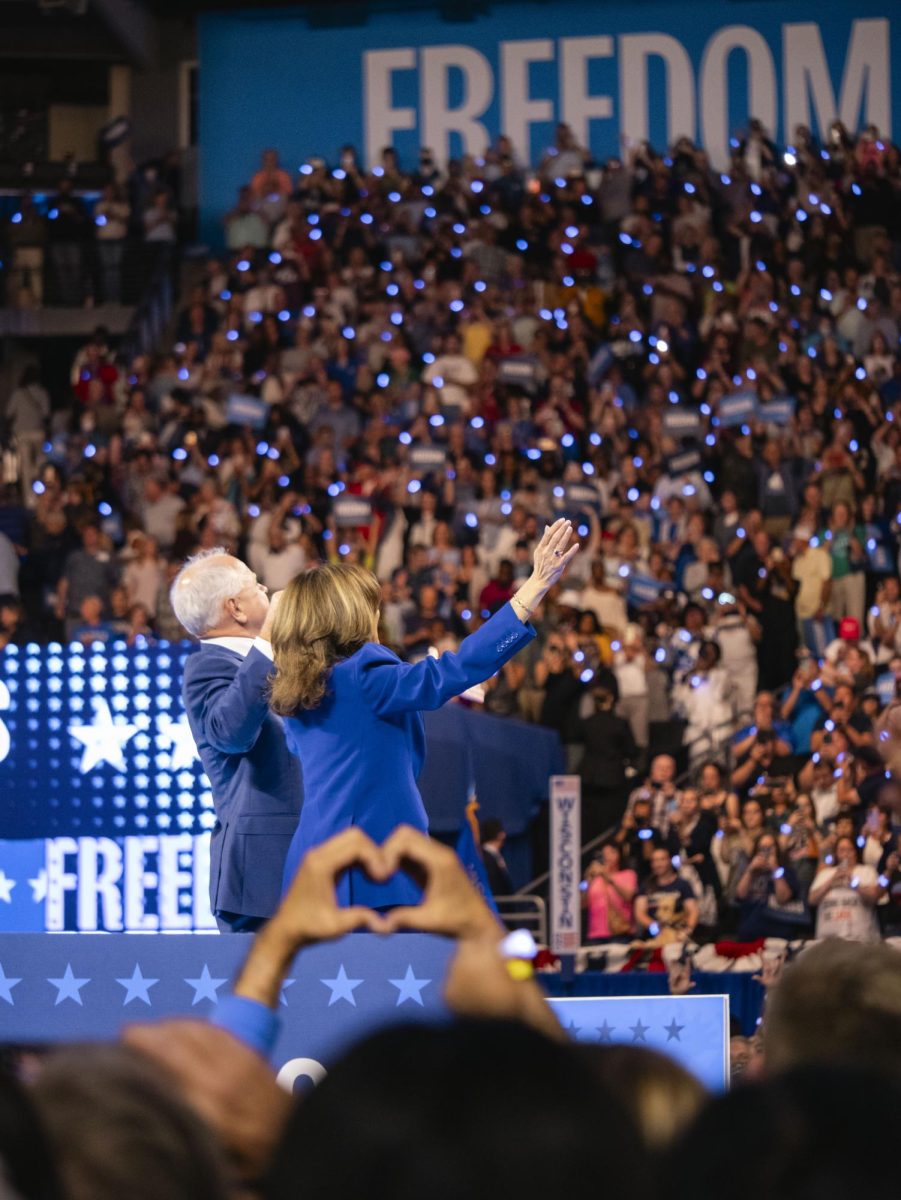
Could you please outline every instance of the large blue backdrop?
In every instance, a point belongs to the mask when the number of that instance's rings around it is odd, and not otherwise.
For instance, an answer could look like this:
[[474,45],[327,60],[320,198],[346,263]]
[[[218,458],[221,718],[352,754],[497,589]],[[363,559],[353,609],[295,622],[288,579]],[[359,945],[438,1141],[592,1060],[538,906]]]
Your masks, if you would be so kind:
[[901,63],[901,16],[887,0],[766,3],[587,3],[499,3],[485,5],[392,5],[389,12],[370,4],[354,23],[336,8],[333,27],[292,9],[204,14],[200,24],[200,97],[201,201],[206,237],[220,236],[219,218],[234,203],[235,189],[254,173],[263,147],[276,146],[293,172],[312,154],[324,155],[337,167],[340,147],[349,142],[370,165],[385,145],[393,145],[410,167],[421,145],[430,146],[441,160],[464,152],[479,155],[500,131],[509,135],[523,161],[535,163],[552,140],[555,121],[565,120],[599,160],[621,152],[623,141],[648,139],[661,149],[683,134],[698,140],[719,169],[728,162],[729,138],[755,115],[783,145],[801,123],[824,136],[836,116],[855,129],[872,121],[887,138],[899,123],[897,78]]

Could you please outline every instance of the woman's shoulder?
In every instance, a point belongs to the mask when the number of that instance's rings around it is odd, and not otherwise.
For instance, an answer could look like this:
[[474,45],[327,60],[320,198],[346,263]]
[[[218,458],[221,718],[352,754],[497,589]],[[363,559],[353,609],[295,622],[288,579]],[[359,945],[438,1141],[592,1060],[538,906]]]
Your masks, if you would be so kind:
[[397,665],[402,661],[394,651],[379,643],[371,642],[365,644],[353,654],[337,663],[332,670],[339,671],[347,670],[357,672],[376,666],[385,665]]

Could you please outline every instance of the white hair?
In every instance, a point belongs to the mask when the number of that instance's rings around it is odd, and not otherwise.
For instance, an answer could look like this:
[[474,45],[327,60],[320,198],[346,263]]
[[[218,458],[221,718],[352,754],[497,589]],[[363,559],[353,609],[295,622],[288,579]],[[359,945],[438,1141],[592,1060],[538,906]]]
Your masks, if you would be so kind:
[[173,580],[170,590],[170,602],[177,619],[190,634],[199,638],[221,623],[226,602],[240,593],[252,580],[252,572],[243,563],[231,557],[224,547],[216,547],[199,553],[187,560]]

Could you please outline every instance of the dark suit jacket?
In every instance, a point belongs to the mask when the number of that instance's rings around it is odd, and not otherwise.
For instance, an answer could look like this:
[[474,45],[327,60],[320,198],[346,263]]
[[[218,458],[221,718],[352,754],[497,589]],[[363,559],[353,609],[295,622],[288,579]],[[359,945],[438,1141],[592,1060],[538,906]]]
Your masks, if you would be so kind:
[[486,875],[491,893],[498,896],[510,896],[514,890],[509,871],[504,860],[489,848],[482,846],[482,856]]
[[[409,665],[384,646],[368,643],[332,668],[325,697],[314,710],[302,710],[284,722],[287,742],[304,763],[304,810],[286,865],[286,885],[309,849],[350,826],[357,825],[379,844],[402,822],[426,832],[429,824],[416,782],[425,757],[425,736],[422,710],[433,710],[493,674],[535,635],[532,627],[523,624],[508,603],[478,630],[463,640],[458,651]],[[375,884],[359,871],[352,871],[337,881],[337,894],[342,905],[361,904],[377,907],[418,902],[422,894],[409,878],[399,874],[385,884]]]
[[199,651],[188,658],[183,679],[183,702],[205,771],[210,779],[216,814],[211,846],[210,891],[212,910],[256,917],[271,917],[279,901],[285,857],[298,822],[302,798],[300,763],[287,749],[281,719],[269,712],[267,682],[273,667],[267,656],[254,647],[246,658],[222,646],[201,644]]
[[628,721],[610,712],[600,711],[582,721],[577,730],[577,740],[585,743],[585,752],[580,767],[580,774],[585,785],[611,789],[624,787],[628,781],[624,768],[638,757],[638,751]]

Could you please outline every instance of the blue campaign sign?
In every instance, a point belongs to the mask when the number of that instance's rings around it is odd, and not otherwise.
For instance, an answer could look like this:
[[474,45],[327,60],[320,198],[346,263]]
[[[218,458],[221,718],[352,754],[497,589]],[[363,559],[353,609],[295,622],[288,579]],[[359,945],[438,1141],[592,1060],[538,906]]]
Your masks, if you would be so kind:
[[450,6],[392,9],[378,4],[333,13],[329,24],[297,10],[204,13],[199,21],[201,198],[205,238],[221,239],[220,216],[234,204],[236,189],[256,171],[262,148],[275,146],[292,172],[313,155],[325,155],[336,168],[341,146],[352,143],[365,164],[377,163],[382,147],[394,146],[406,167],[413,168],[421,145],[431,147],[440,162],[463,153],[479,156],[500,132],[509,135],[521,162],[538,162],[552,141],[556,121],[564,121],[598,161],[623,153],[623,145],[645,140],[662,149],[686,134],[705,148],[718,171],[728,167],[730,138],[756,116],[779,143],[789,143],[797,125],[807,125],[824,140],[835,117],[854,130],[873,122],[887,138],[899,123],[899,93],[892,86],[901,74],[901,39],[896,9],[884,0],[866,0],[852,9],[840,0],[825,0],[814,9],[800,0],[777,4],[739,0],[725,7],[695,1],[676,7],[661,1],[619,6],[568,0],[553,5],[499,2],[466,10],[465,19],[449,19]]
[[623,998],[568,998],[549,1001],[564,1028],[579,1041],[641,1045],[670,1055],[694,1074],[705,1086],[714,1091],[724,1091],[729,1081],[729,999],[724,995],[704,996],[650,996]]
[[269,405],[259,398],[252,396],[233,394],[228,399],[226,410],[226,420],[231,424],[247,426],[253,429],[262,429],[265,425],[268,418]]
[[660,581],[649,576],[638,574],[634,574],[629,577],[628,590],[628,599],[630,604],[636,607],[640,607],[645,604],[652,604],[658,600],[662,591],[673,585]]
[[723,397],[718,403],[718,416],[720,424],[723,428],[739,426],[747,424],[753,420],[757,413],[757,398],[754,392],[740,392]]
[[757,419],[767,423],[779,425],[786,425],[790,423],[794,415],[796,401],[790,397],[780,397],[767,403],[757,403]]
[[663,416],[663,425],[665,432],[679,438],[690,438],[698,435],[701,428],[701,415],[699,411],[688,407],[676,406],[666,409]]

